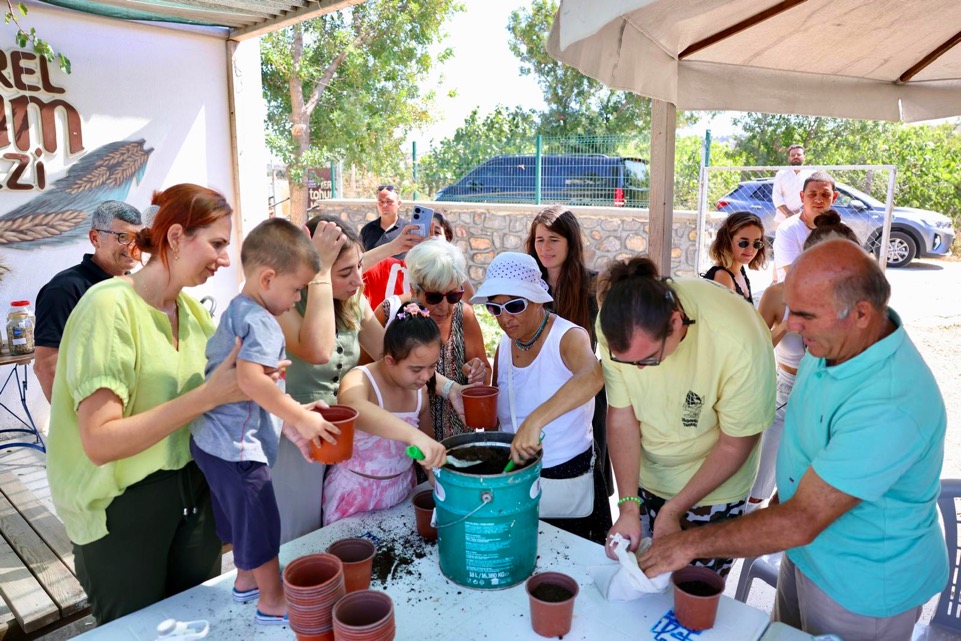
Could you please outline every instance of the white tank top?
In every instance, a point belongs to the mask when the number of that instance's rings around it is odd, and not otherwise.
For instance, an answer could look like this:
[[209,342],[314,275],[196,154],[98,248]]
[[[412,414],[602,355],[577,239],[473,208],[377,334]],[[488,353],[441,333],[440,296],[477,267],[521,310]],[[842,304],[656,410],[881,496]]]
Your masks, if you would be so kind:
[[[560,343],[566,332],[579,326],[555,315],[554,322],[535,360],[525,368],[517,367],[512,364],[511,347],[512,339],[503,334],[498,349],[497,362],[498,374],[496,383],[499,389],[497,409],[501,432],[515,433],[528,415],[549,398],[574,375],[563,362],[560,351]],[[544,428],[543,453],[542,467],[547,468],[561,464],[582,453],[593,445],[592,421],[594,410],[593,396],[587,403],[558,417]],[[514,394],[514,413],[518,425],[512,424],[508,372],[511,372]]]
[[[804,355],[805,351],[802,337],[798,334],[793,332],[787,332],[775,348],[775,356],[778,363],[796,370],[800,362]],[[784,318],[786,321],[789,311],[785,306]]]

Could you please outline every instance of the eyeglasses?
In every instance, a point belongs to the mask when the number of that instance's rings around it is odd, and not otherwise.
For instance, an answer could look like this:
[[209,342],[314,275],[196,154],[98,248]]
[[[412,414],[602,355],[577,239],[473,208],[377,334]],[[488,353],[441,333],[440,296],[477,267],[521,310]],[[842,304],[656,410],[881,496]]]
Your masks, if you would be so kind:
[[391,192],[395,191],[395,186],[390,184],[385,184],[387,185],[379,185],[377,188],[376,193],[378,193],[385,190]]
[[134,240],[135,236],[134,234],[127,232],[117,232],[109,230],[101,229],[96,229],[94,230],[103,233],[110,234],[115,236],[118,243],[125,246],[130,244]]
[[614,356],[612,352],[609,349],[609,356],[612,362],[625,365],[632,365],[638,367],[647,367],[658,366],[662,361],[666,344],[667,335],[662,340],[661,346],[657,357],[651,356],[634,361],[621,360]]
[[750,241],[746,239],[742,239],[737,242],[738,247],[742,248],[746,248],[750,245],[753,245],[753,248],[757,250],[764,248],[764,242],[760,240]]
[[464,295],[465,291],[462,289],[458,291],[442,292],[436,292],[424,291],[424,299],[427,304],[432,305],[439,305],[445,298],[449,304],[453,305],[461,301]]
[[487,311],[495,317],[500,316],[501,312],[504,311],[511,315],[517,315],[523,313],[528,307],[528,300],[521,298],[515,298],[503,304],[499,304],[491,302],[485,304]]

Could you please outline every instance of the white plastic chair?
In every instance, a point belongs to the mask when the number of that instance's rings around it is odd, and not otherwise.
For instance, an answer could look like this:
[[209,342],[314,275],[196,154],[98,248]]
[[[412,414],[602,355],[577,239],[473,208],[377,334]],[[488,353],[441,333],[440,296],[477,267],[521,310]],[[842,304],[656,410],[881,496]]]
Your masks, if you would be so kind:
[[942,479],[941,484],[942,488],[938,501],[943,523],[949,564],[949,580],[941,594],[931,622],[931,626],[936,626],[961,633],[961,576],[959,576],[959,550],[958,527],[960,520],[955,500],[961,497],[961,479]]
[[783,553],[775,553],[757,557],[745,558],[735,593],[735,600],[746,603],[753,579],[761,579],[769,585],[776,588],[780,564]]

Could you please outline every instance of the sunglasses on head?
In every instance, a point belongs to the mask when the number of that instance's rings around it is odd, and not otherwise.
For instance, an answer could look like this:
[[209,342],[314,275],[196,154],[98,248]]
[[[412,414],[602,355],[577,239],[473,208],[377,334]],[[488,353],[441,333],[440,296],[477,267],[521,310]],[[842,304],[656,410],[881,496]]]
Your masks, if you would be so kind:
[[424,291],[424,299],[427,304],[434,305],[440,304],[445,298],[449,304],[453,305],[461,301],[465,293],[463,289],[456,291],[444,292],[438,292]]
[[393,192],[394,190],[395,192],[395,186],[391,184],[388,184],[384,185],[379,185],[377,188],[377,193],[384,190]]
[[738,247],[742,248],[746,248],[752,244],[754,249],[759,250],[764,247],[764,242],[760,240],[750,241],[746,239],[742,239],[737,242]]
[[508,314],[515,315],[522,313],[528,308],[528,300],[521,298],[516,298],[510,300],[503,304],[499,304],[491,302],[488,302],[484,305],[489,313],[496,317],[500,315],[502,311],[506,311]]

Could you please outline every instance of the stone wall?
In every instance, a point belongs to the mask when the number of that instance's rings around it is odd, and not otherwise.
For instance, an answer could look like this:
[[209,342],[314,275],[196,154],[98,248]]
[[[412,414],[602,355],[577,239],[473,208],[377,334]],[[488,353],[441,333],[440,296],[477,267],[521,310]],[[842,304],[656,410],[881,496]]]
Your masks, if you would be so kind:
[[[468,259],[469,275],[474,282],[482,282],[489,262],[501,251],[524,251],[531,220],[546,206],[479,203],[418,202],[417,204],[442,212],[453,225],[455,236],[454,242],[463,249]],[[570,207],[584,231],[586,261],[589,267],[600,270],[612,259],[622,259],[647,252],[648,243],[648,210],[594,207]],[[696,246],[696,211],[674,211],[672,270],[674,276],[693,276]],[[377,217],[375,202],[371,200],[326,200],[313,212],[332,214],[352,223],[358,229],[368,221]],[[401,203],[400,216],[410,219],[413,203]]]

